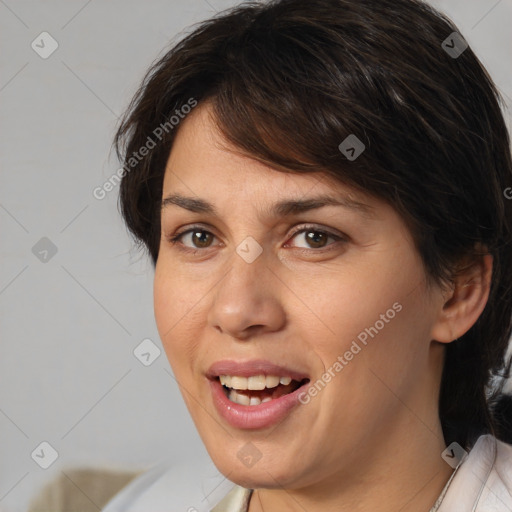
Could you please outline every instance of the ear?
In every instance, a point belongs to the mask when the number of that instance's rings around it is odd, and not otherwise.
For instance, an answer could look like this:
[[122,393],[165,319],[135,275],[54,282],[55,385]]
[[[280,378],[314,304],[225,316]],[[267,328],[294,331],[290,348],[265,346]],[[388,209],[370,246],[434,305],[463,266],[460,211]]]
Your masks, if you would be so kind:
[[475,323],[483,311],[487,302],[490,290],[493,262],[493,257],[489,253],[473,257],[472,261],[457,272],[449,289],[442,292],[442,298],[440,302],[440,308],[438,317],[432,328],[431,339],[444,343],[448,343],[464,335]]

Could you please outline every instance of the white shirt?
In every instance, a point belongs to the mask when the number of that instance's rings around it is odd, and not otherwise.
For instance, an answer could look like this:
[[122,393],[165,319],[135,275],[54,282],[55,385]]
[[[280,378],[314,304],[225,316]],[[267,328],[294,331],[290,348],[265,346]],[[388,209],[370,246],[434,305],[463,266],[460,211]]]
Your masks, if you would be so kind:
[[[189,461],[184,464],[180,462],[160,464],[134,480],[110,501],[102,512],[146,512],[150,511],[169,512],[247,512],[252,490],[235,485],[218,472],[211,461]],[[512,512],[512,446],[502,442],[489,435],[481,435],[466,458],[462,460],[457,471],[447,486],[447,491],[437,512]]]

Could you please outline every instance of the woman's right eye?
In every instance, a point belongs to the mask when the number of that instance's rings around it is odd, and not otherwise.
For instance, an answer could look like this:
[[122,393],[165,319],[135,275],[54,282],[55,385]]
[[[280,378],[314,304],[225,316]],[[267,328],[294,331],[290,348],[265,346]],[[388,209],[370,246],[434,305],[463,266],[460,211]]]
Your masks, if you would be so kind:
[[[174,245],[178,244],[183,247],[179,247],[180,250],[197,252],[197,249],[201,249],[208,248],[209,246],[208,242],[215,238],[215,235],[201,227],[194,227],[175,234],[168,237],[168,241]],[[192,248],[181,241],[187,236],[191,236]]]

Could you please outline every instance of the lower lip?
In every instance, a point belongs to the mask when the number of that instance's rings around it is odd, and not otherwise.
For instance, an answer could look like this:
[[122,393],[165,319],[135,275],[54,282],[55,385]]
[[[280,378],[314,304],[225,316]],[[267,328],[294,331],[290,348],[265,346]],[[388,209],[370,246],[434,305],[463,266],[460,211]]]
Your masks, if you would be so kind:
[[303,385],[293,392],[267,402],[252,406],[245,406],[232,402],[226,395],[223,387],[217,379],[210,380],[210,383],[214,403],[219,413],[228,423],[234,427],[242,429],[262,429],[273,425],[285,419],[296,406],[300,404],[298,398],[308,384]]

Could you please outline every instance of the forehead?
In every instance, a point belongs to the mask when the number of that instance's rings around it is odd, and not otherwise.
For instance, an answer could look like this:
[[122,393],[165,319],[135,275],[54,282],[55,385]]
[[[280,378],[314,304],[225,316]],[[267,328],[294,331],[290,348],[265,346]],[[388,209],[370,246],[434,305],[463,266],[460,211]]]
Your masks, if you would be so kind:
[[222,184],[228,184],[232,190],[247,188],[248,183],[254,187],[260,182],[272,185],[272,189],[301,187],[311,188],[319,181],[310,174],[301,174],[280,172],[261,162],[252,157],[244,155],[227,141],[217,127],[215,122],[210,104],[206,103],[199,106],[180,124],[167,162],[164,180],[164,190],[169,186],[187,185],[187,183],[194,183],[198,186],[218,187]]
[[[214,200],[248,201],[266,206],[267,198],[273,202],[280,201],[273,208],[271,213],[275,215],[286,215],[292,213],[298,213],[301,208],[308,209],[304,202],[309,201],[310,210],[318,203],[336,204],[357,210],[362,214],[371,215],[372,210],[368,205],[369,198],[366,194],[336,180],[325,172],[320,171],[303,173],[279,171],[249,156],[240,154],[222,135],[217,128],[209,104],[199,106],[183,121],[175,138],[166,166],[163,190],[163,206],[176,204],[194,211],[215,214]],[[199,199],[208,197],[210,201]]]

